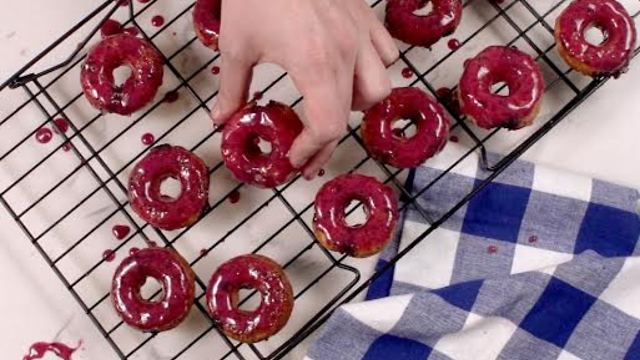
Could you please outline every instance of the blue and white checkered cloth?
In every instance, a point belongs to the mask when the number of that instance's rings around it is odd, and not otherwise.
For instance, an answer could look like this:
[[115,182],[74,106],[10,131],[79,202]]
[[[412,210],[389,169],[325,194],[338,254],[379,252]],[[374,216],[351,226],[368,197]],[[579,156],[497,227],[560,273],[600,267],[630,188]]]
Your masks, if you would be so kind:
[[[346,305],[335,312],[308,353],[308,358],[313,360],[386,359],[419,360],[430,359],[599,359],[640,359],[640,219],[638,215],[640,196],[638,190],[560,172],[519,160],[441,227],[436,230],[372,285],[366,302]],[[477,182],[488,175],[479,166],[478,159],[470,157],[419,197],[419,203],[432,218],[438,218],[468,193]],[[384,266],[387,260],[429,227],[415,208],[409,206],[397,239],[380,258],[378,268]],[[418,169],[410,182],[414,189],[422,189],[466,150],[452,143],[440,156]]]

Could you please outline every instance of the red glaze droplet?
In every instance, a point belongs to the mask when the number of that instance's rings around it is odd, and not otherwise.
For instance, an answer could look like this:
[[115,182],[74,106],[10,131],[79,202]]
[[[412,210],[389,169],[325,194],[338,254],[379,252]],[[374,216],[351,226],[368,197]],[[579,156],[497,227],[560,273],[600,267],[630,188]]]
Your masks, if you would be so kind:
[[441,99],[447,98],[451,93],[451,89],[450,89],[446,87],[443,87],[436,90],[436,96]]
[[214,75],[218,75],[220,72],[220,67],[218,66],[213,66],[211,70],[211,73]]
[[241,195],[239,191],[237,190],[233,190],[229,195],[229,202],[233,204],[235,204],[239,202]]
[[321,177],[325,175],[325,171],[324,169],[320,169],[318,173],[318,177]]
[[46,127],[42,127],[36,132],[35,137],[38,142],[42,144],[45,144],[50,142],[53,136],[53,135],[52,131],[48,128]]
[[141,142],[145,145],[151,145],[155,142],[155,138],[153,134],[149,133],[146,133],[141,136]]
[[103,252],[103,258],[106,262],[110,262],[114,261],[116,257],[116,253],[115,251],[111,249],[108,249]]
[[147,3],[152,0],[138,0],[138,2],[142,3],[145,4],[143,3]]
[[450,50],[455,50],[459,49],[461,45],[460,41],[454,38],[453,38],[448,41],[447,45]]
[[178,91],[173,91],[166,93],[163,99],[163,102],[168,103],[173,103],[177,101],[179,97],[179,95]]
[[69,142],[65,142],[62,147],[62,150],[65,152],[69,152],[71,149],[72,148],[70,143]]
[[68,121],[64,118],[59,118],[54,120],[55,127],[54,125],[53,129],[58,133],[65,133],[69,130],[69,125]]
[[164,17],[160,15],[157,15],[153,17],[151,21],[151,24],[156,27],[160,27],[164,25],[165,21]]
[[177,36],[177,32],[172,32],[172,36]]
[[456,143],[460,142],[459,141],[459,140],[458,136],[454,135],[453,134],[450,138],[450,141]]
[[115,238],[119,240],[123,240],[130,232],[130,227],[126,225],[116,225],[112,227],[112,232]]
[[407,79],[408,79],[412,78],[414,74],[413,70],[409,67],[404,67],[406,68],[402,69],[402,76]]
[[529,243],[536,243],[538,241],[538,237],[535,235],[533,235],[529,237],[528,240]]
[[150,247],[158,247],[158,244],[154,241],[150,241],[146,244]]
[[130,4],[130,0],[120,0],[119,2],[119,6],[125,7],[129,5]]
[[139,33],[140,32],[138,28],[134,27],[128,27],[123,30],[123,34],[124,33],[131,36],[137,36]]
[[140,252],[140,249],[136,247],[132,247],[131,249],[130,247],[129,253],[131,256],[135,255],[139,250]]
[[209,250],[207,249],[201,249],[200,252],[201,256],[206,256],[209,252]]
[[254,93],[253,98],[254,100],[258,101],[262,99],[263,97],[263,93],[259,91],[258,91]]
[[494,245],[490,245],[489,247],[488,245],[487,251],[489,254],[493,254],[497,253],[498,249],[498,247]]
[[59,358],[63,360],[71,360],[73,353],[81,346],[81,342],[76,348],[72,348],[64,344],[55,342],[54,343],[38,342],[31,345],[28,353],[24,355],[23,360],[32,360],[43,359],[48,354],[52,354]]

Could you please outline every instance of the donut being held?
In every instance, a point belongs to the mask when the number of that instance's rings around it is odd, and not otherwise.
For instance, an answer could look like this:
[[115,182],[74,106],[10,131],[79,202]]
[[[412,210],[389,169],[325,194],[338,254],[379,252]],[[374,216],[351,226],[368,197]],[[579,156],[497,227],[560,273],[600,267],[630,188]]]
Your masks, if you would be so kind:
[[[594,77],[612,75],[616,76],[625,71],[633,55],[637,36],[634,21],[621,4],[614,0],[574,0],[557,18],[555,28],[555,37],[558,50],[563,59],[574,69],[583,74]],[[605,39],[599,44],[593,44],[586,39],[586,32],[593,27],[601,30]]]
[[[115,310],[125,323],[144,332],[159,332],[169,330],[177,326],[186,318],[194,301],[195,287],[195,276],[185,259],[173,250],[154,247],[139,250],[123,260],[115,272],[112,283],[111,297]],[[141,293],[141,288],[150,277],[161,284],[162,291],[158,299],[144,299]]]
[[197,0],[195,4],[193,15],[193,21],[195,32],[199,40],[206,46],[215,51],[218,51],[218,41],[220,30],[222,0]]
[[[201,159],[194,154],[179,146],[161,145],[152,149],[134,168],[129,179],[128,190],[129,200],[132,208],[141,218],[153,226],[165,230],[173,230],[185,227],[195,223],[208,203],[209,177],[208,168]],[[178,196],[174,197],[163,194],[161,190],[161,184],[170,177],[180,182],[180,192]]]
[[[398,207],[395,195],[391,188],[381,183],[375,178],[357,174],[347,174],[335,178],[324,185],[316,195],[314,225],[314,231],[318,240],[326,249],[359,258],[371,256],[382,251],[394,235],[398,219]],[[360,201],[364,209],[367,219],[364,224],[353,226],[347,225],[345,211],[351,201]]]
[[[377,160],[398,168],[410,168],[418,166],[442,150],[446,144],[449,132],[450,121],[445,111],[437,101],[418,88],[409,87],[405,88],[395,88],[387,98],[365,112],[361,130],[364,144],[370,156]],[[395,123],[402,119],[410,119],[416,128],[415,135],[408,137],[398,134],[393,127]]]
[[[498,46],[489,46],[473,58],[466,61],[464,71],[459,84],[459,101],[462,112],[479,127],[489,129],[500,127],[515,130],[531,125],[537,116],[544,93],[544,81],[541,73],[534,59],[530,56],[512,47]],[[501,83],[505,83],[509,91],[508,95],[502,95],[494,93],[492,86]]]
[[[285,183],[291,179],[297,171],[290,162],[288,154],[294,141],[302,131],[303,125],[296,113],[290,107],[272,100],[265,107],[252,103],[245,108],[235,113],[225,124],[221,149],[223,158],[226,166],[239,181],[265,188],[272,188]],[[269,143],[271,148],[269,153],[264,151],[259,146],[260,141]]]
[[[453,33],[460,23],[462,15],[462,0],[388,0],[386,10],[386,26],[392,36],[410,45],[428,47],[434,44],[441,38]],[[425,6],[430,1],[433,7],[430,13],[426,15],[417,15],[416,12]]]
[[[228,336],[236,340],[246,343],[254,343],[264,340],[280,331],[286,324],[291,314],[293,307],[293,291],[289,281],[280,265],[265,256],[257,255],[246,255],[237,257],[222,264],[212,276],[206,294],[209,313],[217,326]],[[261,298],[260,305],[253,311],[246,311],[239,308],[239,292],[242,288],[259,291]]]
[[[123,34],[117,34],[104,39],[90,50],[81,70],[81,85],[85,96],[92,106],[101,111],[123,115],[129,115],[140,109],[152,101],[163,81],[163,59],[157,50],[147,41],[131,35]],[[114,70],[122,66],[130,67],[131,74],[122,85],[116,85],[114,77]]]

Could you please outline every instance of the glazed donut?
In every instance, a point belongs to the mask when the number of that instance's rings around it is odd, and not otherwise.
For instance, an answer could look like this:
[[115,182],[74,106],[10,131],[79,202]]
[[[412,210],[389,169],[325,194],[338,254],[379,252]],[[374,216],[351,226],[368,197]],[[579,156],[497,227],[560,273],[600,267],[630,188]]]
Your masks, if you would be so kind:
[[[134,252],[123,260],[116,270],[113,277],[111,295],[116,312],[126,324],[145,332],[158,332],[172,329],[180,324],[187,316],[194,301],[195,287],[195,276],[185,259],[172,249],[153,247],[144,249]],[[159,299],[148,300],[143,298],[140,290],[148,278],[153,278],[161,284],[162,293]]]
[[[194,154],[179,146],[161,145],[152,149],[134,168],[129,179],[128,191],[130,204],[134,211],[143,219],[153,226],[165,230],[173,230],[191,225],[197,221],[208,202],[209,175],[207,167],[201,159]],[[181,189],[179,196],[175,198],[162,194],[160,189],[162,182],[169,178],[180,181]]]
[[[382,251],[392,238],[394,234],[398,218],[398,207],[394,192],[391,188],[381,183],[375,178],[357,174],[347,174],[335,178],[325,184],[316,195],[314,225],[314,231],[318,240],[326,249],[339,252],[353,257],[362,258],[370,256]],[[349,203],[354,200],[360,201],[368,218],[364,224],[350,227],[345,220],[345,211]]]
[[[147,105],[155,96],[163,80],[163,59],[157,50],[148,42],[135,36],[124,34],[117,34],[104,39],[90,50],[81,70],[81,83],[84,94],[92,106],[101,111],[123,115],[129,115]],[[128,66],[131,70],[131,74],[122,85],[115,85],[113,71],[122,66]]]
[[195,6],[193,14],[193,22],[195,31],[198,38],[204,45],[216,51],[218,50],[218,41],[220,29],[221,13],[221,6],[222,0],[197,0]]
[[[556,20],[555,35],[558,50],[563,59],[575,70],[589,76],[598,76],[617,75],[626,70],[634,51],[636,39],[636,31],[633,19],[629,15],[621,4],[614,0],[575,0],[566,8]],[[594,45],[588,42],[585,37],[585,32],[592,27],[602,29],[605,39],[600,45]]]
[[[392,36],[408,44],[418,46],[429,47],[435,43],[441,38],[453,33],[461,21],[462,11],[462,4],[461,0],[389,0],[386,7],[386,26]],[[433,9],[430,13],[424,16],[413,14],[418,10],[425,6],[428,1],[432,1]]]
[[[466,61],[464,71],[459,84],[459,99],[461,110],[468,118],[481,128],[489,129],[500,127],[515,130],[532,124],[539,111],[540,104],[544,93],[544,81],[541,73],[534,59],[530,56],[512,47],[490,46],[482,51],[475,57]],[[505,96],[492,93],[492,86],[502,82],[508,86],[509,94]]]
[[[245,255],[237,257],[222,264],[212,276],[206,294],[209,313],[216,325],[228,336],[236,340],[246,343],[254,343],[265,339],[275,334],[285,326],[291,314],[293,307],[293,293],[290,283],[283,270],[276,262],[264,256],[258,255]],[[256,310],[249,312],[238,308],[240,289],[249,289],[259,291],[262,300]]]
[[[289,161],[288,153],[296,137],[302,132],[303,126],[295,112],[290,107],[272,100],[265,106],[260,106],[254,103],[234,114],[224,127],[222,145],[222,156],[227,167],[239,181],[265,188],[271,188],[282,184],[290,180],[296,171]],[[263,153],[257,143],[261,140],[271,144],[271,153]]]
[[[383,101],[366,111],[362,125],[362,135],[364,144],[370,156],[382,162],[398,168],[410,168],[418,166],[443,149],[447,141],[450,123],[445,111],[437,101],[418,88],[408,87],[393,89],[391,94]],[[416,134],[411,137],[398,136],[394,131],[393,123],[402,119],[409,119],[416,125]]]

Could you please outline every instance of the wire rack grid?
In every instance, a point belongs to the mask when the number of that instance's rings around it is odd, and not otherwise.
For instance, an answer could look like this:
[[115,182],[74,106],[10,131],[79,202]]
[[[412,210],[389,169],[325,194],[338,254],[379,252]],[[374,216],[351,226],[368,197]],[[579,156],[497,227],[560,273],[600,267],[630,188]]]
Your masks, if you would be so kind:
[[[216,78],[211,72],[220,57],[199,44],[191,29],[192,0],[129,2],[110,0],[102,4],[0,86],[0,99],[10,110],[1,113],[0,171],[7,174],[0,179],[0,201],[80,305],[119,359],[195,359],[204,350],[208,357],[222,359],[279,359],[291,354],[296,347],[325,322],[337,306],[361,297],[367,286],[433,232],[605,82],[608,78],[588,79],[572,71],[556,54],[553,35],[553,21],[570,0],[525,1],[514,0],[497,3],[481,0],[467,0],[464,4],[463,23],[454,35],[461,45],[449,50],[444,39],[429,50],[401,45],[401,60],[388,69],[396,86],[418,86],[438,96],[453,118],[452,133],[468,149],[463,156],[438,161],[444,173],[422,188],[409,190],[402,185],[411,171],[390,168],[367,157],[358,132],[362,114],[353,114],[348,133],[341,140],[335,158],[327,169],[327,177],[354,170],[375,176],[397,188],[404,209],[412,207],[432,225],[398,253],[387,266],[374,272],[360,261],[332,254],[317,244],[312,229],[313,195],[323,182],[323,178],[307,184],[298,178],[270,192],[254,189],[234,182],[218,155],[220,127],[212,129],[207,115],[217,93]],[[518,132],[486,131],[470,126],[438,87],[450,86],[453,91],[464,60],[491,44],[513,45],[535,57],[546,79],[546,95],[538,122],[532,127]],[[262,343],[250,345],[234,342],[216,329],[206,311],[204,296],[207,279],[219,263],[239,253],[267,254],[281,263],[292,280],[296,301],[294,315],[283,332]],[[103,250],[111,247],[116,256],[124,256],[133,248],[155,244],[175,248],[189,261],[197,275],[196,307],[182,327],[163,334],[141,334],[123,325],[111,309],[109,298],[110,279],[115,265],[103,257]],[[177,103],[162,97],[128,120],[95,112],[84,100],[78,86],[79,70],[89,45],[97,41],[102,23],[112,17],[137,30],[162,53],[168,70],[162,90],[167,94],[180,94]],[[128,171],[149,149],[135,140],[149,130],[157,136],[153,145],[167,142],[182,145],[199,154],[210,166],[212,181],[210,204],[199,222],[183,230],[167,232],[149,227],[133,214],[125,196]],[[488,177],[446,209],[428,210],[415,200],[475,152],[479,152]],[[283,70],[267,65],[257,69],[252,91],[266,98],[284,101],[297,109],[303,103]],[[59,131],[48,145],[37,145],[33,139],[44,126]],[[113,224],[128,224],[133,230],[123,241],[116,242],[110,234]],[[640,14],[640,3],[631,0],[623,3],[635,19]],[[168,20],[158,27],[148,25],[151,18],[161,12]],[[368,1],[382,18],[384,1]],[[244,294],[242,303],[257,303],[255,293]],[[352,216],[362,216],[356,203],[347,211]],[[402,68],[409,68],[414,74],[410,79],[400,76]],[[67,132],[56,123],[62,117],[70,125]],[[230,200],[241,190],[241,204],[230,204]],[[159,294],[159,287],[145,289],[150,297]],[[486,155],[493,150],[506,155],[497,158]]]

